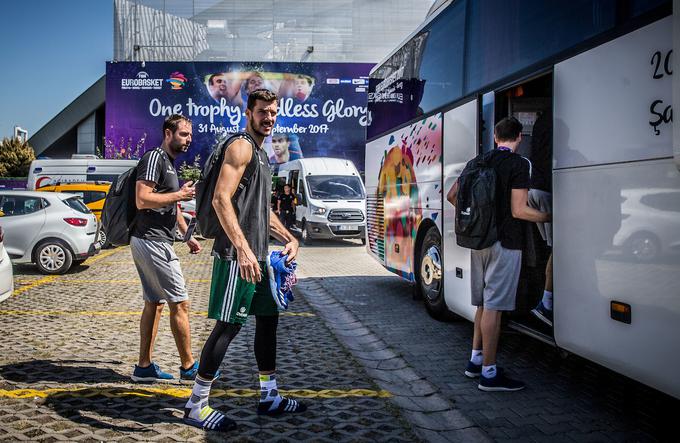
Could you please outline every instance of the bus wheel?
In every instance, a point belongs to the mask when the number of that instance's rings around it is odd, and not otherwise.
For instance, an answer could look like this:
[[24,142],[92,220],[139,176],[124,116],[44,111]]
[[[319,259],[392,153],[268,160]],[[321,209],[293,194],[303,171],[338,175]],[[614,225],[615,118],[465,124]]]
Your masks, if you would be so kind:
[[436,227],[433,226],[427,231],[419,252],[419,265],[417,279],[418,288],[428,312],[432,317],[440,321],[444,321],[452,319],[452,314],[448,309],[444,300],[443,283],[442,276],[443,272],[441,256],[441,238]]

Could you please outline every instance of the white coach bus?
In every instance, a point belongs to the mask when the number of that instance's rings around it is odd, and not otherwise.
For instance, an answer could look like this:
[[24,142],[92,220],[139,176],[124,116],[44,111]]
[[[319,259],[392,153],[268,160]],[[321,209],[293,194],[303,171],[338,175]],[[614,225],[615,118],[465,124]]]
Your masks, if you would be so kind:
[[[406,41],[370,72],[365,181],[367,192],[367,249],[385,268],[415,283],[433,317],[446,317],[452,312],[473,321],[474,310],[470,303],[470,251],[457,246],[454,231],[454,208],[444,198],[469,159],[493,148],[493,125],[505,116],[516,116],[523,124],[523,141],[519,152],[529,158],[546,157],[547,173],[552,179],[554,246],[554,328],[548,328],[529,314],[542,295],[549,250],[533,224],[528,224],[516,310],[508,315],[510,326],[680,398],[680,286],[680,131],[672,123],[672,110],[680,104],[677,54],[680,38],[680,0],[572,1],[457,0],[438,2],[425,21]],[[544,143],[539,145],[534,125],[543,127]]]

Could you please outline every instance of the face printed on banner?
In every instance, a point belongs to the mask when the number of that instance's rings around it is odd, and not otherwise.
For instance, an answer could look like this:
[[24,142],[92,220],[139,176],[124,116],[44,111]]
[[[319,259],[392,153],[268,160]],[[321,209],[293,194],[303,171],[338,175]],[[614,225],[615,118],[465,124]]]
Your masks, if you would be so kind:
[[[170,139],[167,144],[173,153],[179,154],[187,152],[192,140],[192,125],[185,121],[180,121],[176,131],[170,135]],[[166,140],[170,131],[166,129]]]
[[260,100],[256,100],[253,110],[246,109],[246,116],[248,120],[248,124],[254,133],[262,137],[270,136],[276,122],[278,106],[276,101],[271,102],[267,102]]
[[274,153],[276,157],[282,157],[288,155],[289,151],[290,142],[286,135],[273,135],[272,138],[272,148]]
[[311,80],[305,76],[299,75],[295,80],[295,89],[294,87],[295,97],[299,100],[304,101],[311,95],[312,87]]
[[264,81],[263,77],[258,74],[253,74],[248,78],[246,86],[246,91],[249,95],[252,91],[264,88]]
[[213,99],[219,102],[223,98],[231,102],[239,92],[240,88],[240,82],[235,79],[231,73],[224,72],[226,73],[215,74],[211,75],[208,82],[208,92]]

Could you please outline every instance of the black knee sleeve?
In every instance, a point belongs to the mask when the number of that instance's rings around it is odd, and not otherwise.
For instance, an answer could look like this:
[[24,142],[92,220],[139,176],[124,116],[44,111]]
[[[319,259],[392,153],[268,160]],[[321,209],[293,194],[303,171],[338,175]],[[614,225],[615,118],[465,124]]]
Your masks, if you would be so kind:
[[254,347],[254,351],[259,371],[274,371],[276,368],[276,341],[278,320],[279,316],[275,315],[273,316],[256,316],[256,327]]
[[213,379],[223,359],[230,343],[240,330],[242,325],[217,321],[201,352],[198,374],[202,379]]

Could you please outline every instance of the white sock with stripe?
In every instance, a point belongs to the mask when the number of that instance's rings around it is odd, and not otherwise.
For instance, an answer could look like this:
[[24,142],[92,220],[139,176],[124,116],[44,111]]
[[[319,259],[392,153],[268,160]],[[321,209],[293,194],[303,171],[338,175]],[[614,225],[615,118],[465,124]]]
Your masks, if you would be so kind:
[[280,396],[277,388],[277,384],[275,374],[266,375],[260,374],[259,378],[261,390],[260,403],[271,402],[272,403],[269,409],[273,410],[277,408],[282,400],[282,397]]
[[219,428],[221,423],[225,420],[225,415],[209,406],[209,395],[213,379],[207,380],[203,379],[199,376],[196,376],[195,383],[190,397],[185,406],[185,417],[194,421],[205,429],[215,429]]

